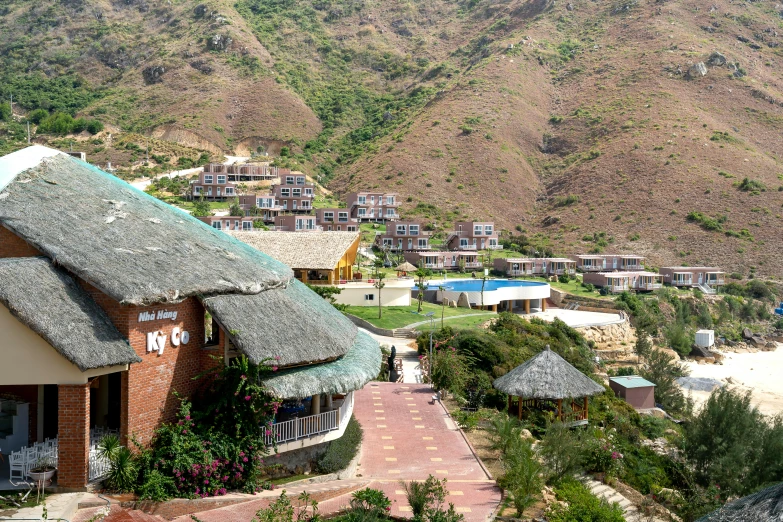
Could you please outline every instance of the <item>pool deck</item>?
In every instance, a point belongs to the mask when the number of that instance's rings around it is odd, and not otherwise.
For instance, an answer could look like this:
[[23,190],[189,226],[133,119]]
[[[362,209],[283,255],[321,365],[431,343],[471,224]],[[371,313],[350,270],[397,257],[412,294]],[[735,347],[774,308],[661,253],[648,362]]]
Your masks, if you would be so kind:
[[603,326],[623,323],[625,319],[619,314],[571,310],[555,308],[551,308],[544,311],[540,311],[525,315],[524,313],[520,315],[525,318],[537,317],[550,322],[557,318],[563,321],[569,326],[574,328],[596,326]]

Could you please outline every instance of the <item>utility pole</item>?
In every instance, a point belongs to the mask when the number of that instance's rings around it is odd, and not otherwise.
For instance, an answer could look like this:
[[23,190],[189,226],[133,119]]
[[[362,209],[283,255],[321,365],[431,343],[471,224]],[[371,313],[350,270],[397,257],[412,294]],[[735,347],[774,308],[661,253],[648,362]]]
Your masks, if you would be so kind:
[[30,134],[30,123],[31,122],[27,121],[27,142],[29,145],[31,141]]

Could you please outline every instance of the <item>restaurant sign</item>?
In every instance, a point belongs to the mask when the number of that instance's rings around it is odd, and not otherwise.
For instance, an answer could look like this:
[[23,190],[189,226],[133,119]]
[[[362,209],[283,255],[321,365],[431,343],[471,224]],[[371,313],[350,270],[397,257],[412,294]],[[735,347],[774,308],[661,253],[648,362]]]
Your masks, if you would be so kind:
[[[160,330],[147,333],[147,352],[156,352],[160,355],[162,355],[169,337],[161,330]],[[180,327],[176,327],[172,329],[170,337],[170,344],[174,347],[180,346],[180,344],[187,345],[189,341],[189,332],[180,329]]]

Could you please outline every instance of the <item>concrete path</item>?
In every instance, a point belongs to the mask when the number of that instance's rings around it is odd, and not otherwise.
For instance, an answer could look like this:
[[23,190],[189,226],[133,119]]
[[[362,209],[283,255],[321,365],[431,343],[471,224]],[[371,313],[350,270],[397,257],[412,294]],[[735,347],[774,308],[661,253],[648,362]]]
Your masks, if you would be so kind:
[[378,341],[380,345],[385,345],[389,347],[395,346],[398,357],[402,360],[403,368],[403,383],[422,383],[422,373],[420,365],[419,355],[415,344],[415,340],[411,339],[397,338],[377,335],[367,330],[360,329]]
[[666,522],[658,517],[649,518],[651,517],[642,514],[631,501],[615,490],[607,485],[587,477],[583,477],[582,481],[591,491],[595,495],[600,498],[605,500],[610,503],[618,503],[623,510],[626,521],[631,522]]
[[[78,507],[79,502],[84,493],[60,493],[47,495],[44,503],[47,509],[48,515],[48,520],[54,520],[58,518],[70,520],[76,512]],[[28,519],[43,520],[43,505],[39,505],[34,507],[23,508],[17,511],[14,515],[1,517],[6,519],[17,520]],[[30,495],[35,498],[36,493],[34,490]]]

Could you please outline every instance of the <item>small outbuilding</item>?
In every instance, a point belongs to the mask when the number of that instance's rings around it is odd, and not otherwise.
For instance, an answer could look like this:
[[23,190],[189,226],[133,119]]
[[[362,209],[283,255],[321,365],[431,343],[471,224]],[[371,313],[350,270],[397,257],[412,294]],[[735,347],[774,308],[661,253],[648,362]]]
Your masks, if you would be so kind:
[[619,376],[609,378],[610,388],[614,391],[617,396],[623,399],[629,404],[636,409],[650,409],[655,407],[654,392],[655,384],[639,376]]
[[517,415],[521,420],[523,411],[532,409],[554,411],[557,418],[570,426],[588,424],[588,397],[603,393],[605,388],[578,370],[559,355],[551,350],[547,344],[545,350],[493,382],[493,386],[500,391],[508,394],[508,409],[510,415],[514,408],[514,397],[517,397],[516,406]]

